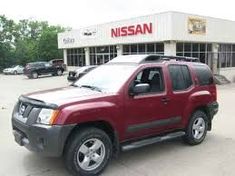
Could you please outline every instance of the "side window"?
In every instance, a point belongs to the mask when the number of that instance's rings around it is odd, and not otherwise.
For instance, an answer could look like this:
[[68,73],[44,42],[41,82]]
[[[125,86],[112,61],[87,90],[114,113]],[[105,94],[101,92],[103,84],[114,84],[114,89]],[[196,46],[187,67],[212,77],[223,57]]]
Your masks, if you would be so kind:
[[183,65],[182,64],[181,68],[185,82],[187,88],[191,86],[193,84],[192,80],[191,75],[187,66]]
[[44,66],[47,67],[51,67],[53,65],[50,63],[44,63]]
[[197,77],[200,85],[202,86],[207,85],[213,84],[213,78],[212,74],[208,68],[207,67],[202,65],[203,66],[199,65],[194,65],[193,67],[195,71]]
[[187,89],[188,88],[192,85],[192,81],[190,73],[188,67],[185,65],[169,65],[169,67],[168,67],[171,79],[172,84],[172,88],[174,91],[178,91]]
[[157,67],[152,67],[154,68],[149,68],[145,69],[138,73],[135,79],[132,83],[132,87],[133,87],[138,84],[146,83],[150,85],[150,88],[148,92],[147,93],[161,92],[164,91],[164,84],[162,72],[162,69]]
[[44,63],[38,63],[34,66],[37,67],[41,68],[45,67],[45,64]]

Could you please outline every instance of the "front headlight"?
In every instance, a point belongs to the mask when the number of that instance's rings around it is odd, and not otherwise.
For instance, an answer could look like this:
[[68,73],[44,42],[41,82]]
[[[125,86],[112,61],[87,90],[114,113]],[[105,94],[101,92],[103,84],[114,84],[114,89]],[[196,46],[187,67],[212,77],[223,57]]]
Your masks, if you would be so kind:
[[48,109],[43,108],[40,112],[36,122],[41,124],[52,125],[55,121],[57,117],[59,112],[58,110]]

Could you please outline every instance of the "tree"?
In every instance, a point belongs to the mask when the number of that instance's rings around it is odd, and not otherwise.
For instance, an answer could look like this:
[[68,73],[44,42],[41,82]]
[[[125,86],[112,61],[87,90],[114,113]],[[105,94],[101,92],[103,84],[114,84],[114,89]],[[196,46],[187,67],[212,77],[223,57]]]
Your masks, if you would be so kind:
[[39,57],[42,59],[46,60],[46,61],[57,58],[62,58],[63,56],[62,51],[58,49],[57,34],[60,32],[64,31],[64,28],[62,28],[59,26],[52,26],[48,27],[43,30],[39,39],[38,47]]
[[65,28],[58,26],[54,26],[50,25],[45,21],[34,21],[26,19],[21,20],[17,23],[10,19],[8,19],[4,16],[0,16],[0,69],[13,64],[20,64],[24,65],[29,62],[40,61],[44,60],[47,61],[51,59],[58,58],[62,58],[62,51],[58,50],[57,37],[57,33],[65,31]]
[[11,57],[12,51],[12,46],[14,42],[15,37],[14,37],[16,32],[15,29],[15,24],[13,20],[9,20],[4,16],[0,16],[0,70],[5,67],[12,63],[12,60],[9,60],[10,55]]

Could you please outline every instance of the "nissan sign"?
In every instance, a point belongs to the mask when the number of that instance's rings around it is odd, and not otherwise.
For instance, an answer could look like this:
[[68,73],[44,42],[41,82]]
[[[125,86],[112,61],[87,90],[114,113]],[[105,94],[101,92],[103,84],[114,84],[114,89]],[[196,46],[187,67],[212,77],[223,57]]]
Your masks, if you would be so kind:
[[111,29],[111,37],[115,37],[128,36],[139,35],[148,34],[152,34],[153,32],[152,23],[142,23],[144,24],[139,24],[127,26],[125,26],[114,28]]

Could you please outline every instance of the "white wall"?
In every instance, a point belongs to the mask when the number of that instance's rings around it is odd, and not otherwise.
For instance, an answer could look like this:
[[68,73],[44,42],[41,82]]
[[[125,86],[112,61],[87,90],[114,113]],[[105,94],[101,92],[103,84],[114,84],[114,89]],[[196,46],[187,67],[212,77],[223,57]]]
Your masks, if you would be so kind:
[[[77,30],[73,30],[69,32],[61,33],[58,34],[58,44],[59,48],[73,48],[77,47],[96,46],[109,45],[113,44],[114,45],[119,44],[140,43],[151,42],[162,41],[168,39],[170,40],[170,29],[171,31],[170,24],[171,24],[170,19],[170,13],[163,13],[161,14],[145,16],[126,20],[119,21],[98,25],[92,26],[85,28]],[[152,23],[153,27],[153,34],[145,34],[133,36],[126,36],[111,38],[111,29],[113,28],[126,26],[140,24],[145,23]],[[82,35],[83,31],[87,30],[96,31],[96,34],[92,37],[86,37]],[[65,44],[64,39],[73,39],[73,42]]]
[[[187,41],[204,42],[225,43],[235,43],[235,22],[233,21],[219,19],[210,17],[206,17],[197,15],[193,15],[182,13],[176,12],[172,12],[172,36],[171,40]],[[188,18],[190,17],[194,17],[204,19],[206,20],[206,34],[189,34],[187,30],[188,28]]]
[[[171,41],[209,42],[220,43],[235,43],[235,22],[232,21],[200,16],[176,12],[167,12],[158,14],[145,16],[124,20],[112,22],[104,24],[91,26],[89,27],[58,34],[58,44],[59,48],[68,48],[87,47],[94,46],[115,45],[119,44],[140,43]],[[153,34],[147,34],[131,36],[111,37],[111,29],[113,28],[126,26],[140,24],[145,23],[153,23]],[[194,17],[206,20],[206,34],[188,34],[188,18]],[[89,36],[84,36],[83,33],[88,30],[95,32],[95,35]],[[67,43],[63,41],[67,39],[73,40]]]

